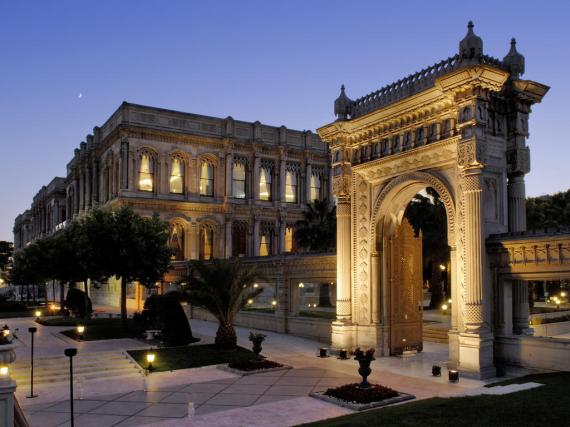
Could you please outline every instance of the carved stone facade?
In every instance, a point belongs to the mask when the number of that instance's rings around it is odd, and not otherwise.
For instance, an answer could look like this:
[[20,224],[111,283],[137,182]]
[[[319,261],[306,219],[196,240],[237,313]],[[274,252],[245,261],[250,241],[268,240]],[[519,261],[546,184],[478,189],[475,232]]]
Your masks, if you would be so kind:
[[451,281],[453,308],[450,335],[450,361],[466,372],[481,377],[493,376],[493,341],[491,273],[486,255],[485,240],[490,234],[525,229],[524,176],[528,171],[527,123],[531,105],[541,100],[549,87],[527,80],[520,80],[522,57],[515,49],[502,61],[483,54],[481,39],[474,34],[471,22],[467,36],[460,42],[459,54],[355,101],[350,100],[343,89],[335,105],[336,121],[318,129],[320,137],[330,144],[333,170],[333,191],[343,206],[350,204],[352,215],[349,231],[340,208],[337,241],[337,274],[339,298],[350,295],[351,317],[345,309],[333,325],[333,346],[374,346],[384,355],[392,353],[389,342],[392,313],[397,309],[389,301],[390,284],[394,279],[389,268],[391,253],[389,241],[395,236],[409,202],[416,193],[428,186],[436,189],[444,202],[448,223],[448,240],[451,256]]

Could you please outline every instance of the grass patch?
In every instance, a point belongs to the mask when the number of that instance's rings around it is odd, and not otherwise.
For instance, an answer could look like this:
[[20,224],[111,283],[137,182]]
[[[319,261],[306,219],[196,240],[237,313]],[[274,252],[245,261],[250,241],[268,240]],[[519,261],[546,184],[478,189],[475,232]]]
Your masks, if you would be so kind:
[[283,367],[285,365],[265,359],[263,360],[252,360],[233,362],[229,363],[229,368],[247,372],[256,371],[279,368]]
[[496,384],[537,382],[546,385],[533,389],[500,396],[483,396],[448,398],[434,398],[341,417],[303,425],[305,426],[340,427],[389,426],[451,426],[455,425],[468,426],[547,426],[568,425],[568,409],[570,405],[570,372],[532,375]]
[[298,316],[304,317],[315,318],[332,319],[336,319],[336,314],[335,312],[315,311],[300,311]]
[[38,323],[47,326],[72,326],[75,328],[61,332],[65,335],[75,340],[79,340],[79,335],[75,327],[80,324],[85,326],[85,330],[81,341],[89,341],[110,339],[131,338],[138,338],[142,336],[143,330],[143,326],[140,322],[136,322],[132,319],[128,319],[127,324],[127,329],[122,328],[121,319],[85,319],[85,320],[65,318],[56,318],[52,319],[41,319]]
[[35,311],[39,309],[42,313],[42,316],[53,316],[52,312],[48,307],[44,306],[28,306],[22,303],[18,302],[9,302],[0,304],[0,319],[5,318],[33,317],[35,317]]
[[256,312],[261,313],[274,314],[275,312],[276,311],[272,308],[255,308],[251,307],[253,308],[246,308],[242,309],[243,311],[248,312]]
[[[178,347],[163,348],[152,350],[156,354],[156,358],[153,364],[153,371],[158,372],[200,367],[218,364],[241,362],[245,362],[255,357],[253,352],[244,348],[240,347],[233,351],[223,351],[216,348],[214,344],[209,344],[205,345],[197,345]],[[146,355],[149,350],[129,350],[128,353],[143,369],[147,367]]]

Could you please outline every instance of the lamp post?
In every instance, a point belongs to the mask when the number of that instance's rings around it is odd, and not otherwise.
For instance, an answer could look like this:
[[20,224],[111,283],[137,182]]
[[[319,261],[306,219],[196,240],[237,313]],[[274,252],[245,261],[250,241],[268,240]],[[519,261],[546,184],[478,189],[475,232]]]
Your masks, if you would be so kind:
[[71,427],[74,427],[74,408],[73,403],[74,399],[73,392],[73,368],[72,359],[77,353],[77,349],[73,348],[69,348],[64,350],[65,356],[69,357],[70,363],[70,417],[71,415],[70,423]]
[[38,396],[34,394],[33,388],[34,370],[34,335],[37,331],[37,327],[31,327],[27,329],[31,334],[31,370],[30,395],[26,397],[29,398],[34,398]]

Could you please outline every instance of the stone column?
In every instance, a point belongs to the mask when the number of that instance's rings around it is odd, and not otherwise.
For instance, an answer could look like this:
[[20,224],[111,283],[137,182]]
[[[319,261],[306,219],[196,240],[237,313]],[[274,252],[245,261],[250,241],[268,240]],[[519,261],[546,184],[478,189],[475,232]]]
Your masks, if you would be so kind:
[[253,256],[259,256],[260,234],[260,219],[258,215],[254,216],[253,237]]
[[231,198],[232,196],[232,171],[233,159],[233,155],[230,151],[226,156],[225,169],[225,193],[224,193],[226,198]]
[[121,173],[121,183],[120,188],[126,190],[129,186],[129,146],[129,142],[125,140],[121,142],[121,148],[120,152],[121,158],[121,165],[120,163],[121,170],[120,175]]
[[259,156],[256,153],[254,156],[253,167],[253,171],[252,194],[252,198],[254,202],[254,203],[259,200],[259,188],[260,166],[260,160]]
[[493,339],[489,323],[490,310],[488,306],[491,298],[485,287],[485,273],[486,259],[484,226],[483,195],[483,177],[481,168],[471,168],[464,171],[463,184],[463,191],[465,215],[465,228],[466,288],[463,308],[465,332],[460,334],[460,368],[468,374],[480,378],[492,377],[496,374],[493,363]]
[[376,324],[380,323],[380,274],[382,254],[383,253],[375,251],[371,253],[371,285],[370,289],[371,299],[371,323]]
[[284,207],[286,202],[285,195],[285,191],[286,185],[285,187],[286,179],[286,160],[282,158],[280,161],[279,166],[279,192],[278,199],[281,203]]
[[277,252],[281,254],[285,253],[285,241],[286,225],[286,221],[282,218],[279,224],[279,234],[278,238],[279,244],[279,252]]
[[509,231],[512,232],[526,231],[526,202],[525,187],[524,174],[516,174],[508,177],[507,189],[508,197],[508,213]]
[[528,281],[516,280],[512,282],[513,319],[513,331],[515,334],[528,335],[533,335],[533,329],[529,327],[529,316],[530,314],[528,296]]
[[306,203],[312,203],[311,196],[311,183],[312,171],[312,167],[311,163],[307,162],[306,169],[305,195],[305,199]]
[[92,199],[91,192],[92,188],[91,175],[91,169],[88,165],[85,168],[85,210],[89,210],[91,206],[91,197]]
[[189,246],[189,259],[198,259],[199,255],[199,235],[198,224],[195,222],[191,222],[190,224],[188,236]]
[[338,200],[336,213],[337,219],[337,321],[345,323],[352,321],[351,298],[351,210],[350,198],[346,197]]
[[451,308],[451,326],[448,332],[448,360],[456,369],[459,362],[459,329],[460,331],[459,318],[460,300],[457,276],[457,251],[455,246],[450,246],[450,269],[448,273],[448,280],[450,280],[450,298],[452,299]]
[[225,228],[225,258],[230,258],[232,255],[232,220],[230,219],[226,219]]

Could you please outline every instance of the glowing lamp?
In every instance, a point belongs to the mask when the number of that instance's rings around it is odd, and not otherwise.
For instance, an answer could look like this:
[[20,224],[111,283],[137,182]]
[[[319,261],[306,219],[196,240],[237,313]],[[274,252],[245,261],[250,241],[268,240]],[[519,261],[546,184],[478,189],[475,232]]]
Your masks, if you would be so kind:
[[567,295],[568,294],[564,291],[563,290],[560,294],[562,298],[565,298]]
[[152,371],[153,367],[153,363],[155,362],[156,357],[155,353],[148,353],[146,354],[146,358],[148,365],[148,370],[149,372]]
[[452,299],[448,299],[448,303],[451,304],[452,303]]
[[446,266],[444,264],[440,264],[439,267],[441,271],[445,271],[446,270]]
[[275,300],[273,300],[271,304],[272,304],[273,308],[274,307],[277,305],[277,301]]
[[2,332],[3,336],[5,337],[9,336],[10,332],[10,330],[8,329],[3,329]]
[[8,366],[0,366],[0,375],[1,377],[5,377],[8,376],[9,370]]
[[36,320],[39,320],[40,316],[41,318],[42,312],[40,310],[36,310],[35,312]]
[[304,288],[304,283],[302,282],[301,281],[298,285],[299,288]]
[[249,299],[247,302],[248,304],[252,304],[253,303],[253,299]]
[[253,288],[258,288],[259,286],[259,284],[258,283],[254,283],[253,286]]
[[79,336],[79,339],[83,339],[83,337],[85,330],[85,326],[81,325],[78,325],[77,328],[77,332]]
[[447,304],[443,304],[441,307],[444,312],[448,309],[448,305]]

